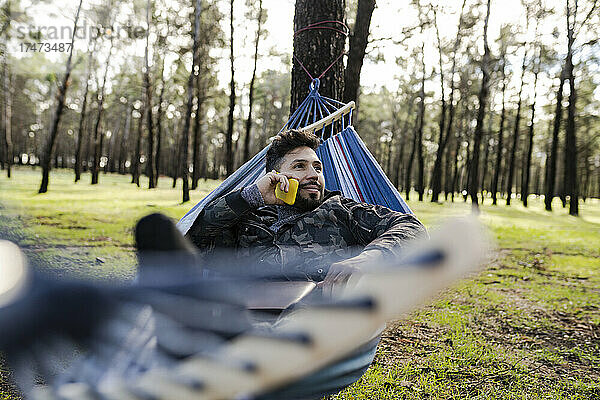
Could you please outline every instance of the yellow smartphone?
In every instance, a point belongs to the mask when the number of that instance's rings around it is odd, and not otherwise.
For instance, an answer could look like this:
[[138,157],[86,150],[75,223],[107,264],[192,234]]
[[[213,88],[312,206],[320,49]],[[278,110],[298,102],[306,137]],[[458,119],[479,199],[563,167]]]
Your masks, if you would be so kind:
[[275,196],[280,199],[284,202],[289,205],[294,205],[296,196],[299,183],[296,179],[292,178],[288,178],[289,182],[289,189],[287,193],[283,191],[280,187],[281,183],[277,184],[275,190]]

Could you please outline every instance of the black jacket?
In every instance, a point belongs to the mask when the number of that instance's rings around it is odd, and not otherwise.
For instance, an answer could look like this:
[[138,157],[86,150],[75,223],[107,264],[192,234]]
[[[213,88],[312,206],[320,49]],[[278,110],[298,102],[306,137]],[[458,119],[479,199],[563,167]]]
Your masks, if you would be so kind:
[[187,235],[205,255],[225,250],[240,266],[257,269],[256,273],[265,274],[283,275],[289,279],[323,280],[331,263],[352,257],[364,250],[377,249],[389,254],[400,254],[405,243],[414,238],[427,235],[425,228],[413,215],[400,213],[381,206],[362,203],[341,196],[339,192],[325,191],[324,202],[314,210],[300,213],[282,226],[275,232],[269,228],[278,220],[277,208],[271,205],[254,208],[241,196],[241,190],[237,190],[208,204],[194,222]]

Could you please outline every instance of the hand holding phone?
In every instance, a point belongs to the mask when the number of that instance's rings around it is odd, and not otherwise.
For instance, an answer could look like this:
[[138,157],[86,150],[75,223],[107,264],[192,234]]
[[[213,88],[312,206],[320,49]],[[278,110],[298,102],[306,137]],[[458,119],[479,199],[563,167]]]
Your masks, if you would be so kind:
[[[256,181],[256,184],[261,194],[266,205],[275,204],[287,204],[292,205],[294,204],[297,191],[299,184],[298,180],[289,177],[274,170],[267,173]],[[283,190],[281,190],[286,188],[287,192]]]
[[277,184],[275,190],[275,196],[284,202],[289,205],[294,205],[297,191],[299,184],[298,180],[292,178],[288,178],[289,184],[288,192],[284,192],[281,188],[281,183]]

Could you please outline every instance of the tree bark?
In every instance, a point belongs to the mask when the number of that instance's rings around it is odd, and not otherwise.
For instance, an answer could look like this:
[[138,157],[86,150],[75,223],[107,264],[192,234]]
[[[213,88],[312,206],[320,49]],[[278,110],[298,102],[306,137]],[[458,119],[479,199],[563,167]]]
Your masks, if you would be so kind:
[[396,188],[400,189],[399,184],[400,186],[401,173],[403,161],[403,156],[404,152],[403,150],[404,140],[407,136],[407,134],[409,123],[412,113],[412,109],[414,104],[414,100],[411,95],[411,97],[409,100],[408,111],[402,128],[401,135],[402,141],[398,142],[397,147],[395,164],[394,168],[395,176],[394,184]]
[[[111,133],[110,139],[108,144],[108,148],[106,153],[107,157],[107,161],[104,167],[104,173],[111,172],[116,172],[115,165],[116,156],[114,156],[115,150],[115,144],[119,136],[122,136],[121,131],[123,116],[127,111],[127,105],[122,105],[123,111],[119,113],[113,129]],[[121,86],[121,83],[118,84]]]
[[234,53],[234,35],[233,14],[234,0],[230,0],[230,71],[231,75],[229,101],[229,110],[227,123],[226,142],[226,177],[233,173],[234,169],[233,135],[234,123],[234,112],[236,100],[235,84]]
[[164,93],[165,89],[164,72],[164,58],[161,57],[162,59],[160,74],[161,78],[161,88],[159,96],[159,103],[157,113],[157,121],[156,125],[157,131],[156,158],[155,156],[155,169],[156,173],[155,178],[155,187],[159,186],[158,185],[158,181],[160,174],[161,161],[162,139],[162,127],[163,109]]
[[552,201],[555,195],[556,174],[557,170],[558,149],[559,136],[563,113],[562,106],[564,84],[566,80],[566,65],[564,65],[561,71],[560,77],[560,81],[556,96],[555,118],[554,118],[550,152],[547,156],[546,169],[545,196],[545,210],[552,211]]
[[144,116],[141,112],[138,121],[136,136],[136,142],[135,153],[132,162],[131,171],[132,175],[132,179],[131,183],[136,184],[137,187],[140,187],[140,179],[141,167],[140,163],[141,155],[142,142],[143,130],[143,124]]
[[451,202],[454,202],[454,197],[457,189],[459,168],[458,170],[458,160],[460,149],[461,142],[460,137],[455,137],[455,148],[453,164],[453,172],[450,186]]
[[7,61],[8,53],[5,45],[5,53],[3,59],[3,80],[4,102],[3,106],[4,122],[3,126],[4,130],[4,143],[6,162],[7,177],[11,179],[11,174],[13,159],[12,123],[12,95],[13,95],[11,82],[11,72]]
[[178,159],[178,155],[183,151],[181,147],[182,141],[181,135],[176,135],[180,130],[180,128],[176,122],[173,122],[172,126],[174,135],[174,148],[169,154],[169,158],[170,172],[172,179],[172,188],[176,187],[177,180],[180,174],[181,164],[181,160]]
[[[424,195],[424,169],[423,146],[423,133],[425,121],[425,91],[426,69],[424,53],[425,51],[425,43],[423,38],[421,49],[421,65],[422,71],[420,95],[419,113],[418,122],[416,147],[417,145],[417,184],[418,200],[422,202]],[[420,1],[417,0],[418,15],[419,19],[421,36],[423,36],[425,23],[422,18],[422,11]]]
[[[189,193],[189,140],[191,116],[193,107],[194,85],[198,53],[200,29],[201,5],[201,0],[195,0],[195,12],[193,38],[192,61],[192,68],[188,79],[187,92],[187,106],[184,123],[183,131],[181,137],[181,162],[180,166],[181,176],[183,180],[182,191],[182,202],[184,203],[190,200]],[[233,0],[231,0],[231,5],[233,5]],[[231,15],[234,13],[231,10]]]
[[[456,55],[462,39],[461,31],[463,20],[464,9],[467,1],[463,0],[452,55],[452,64],[450,76],[450,95],[448,108],[445,100],[444,87],[444,80],[442,58],[442,49],[437,20],[437,12],[435,15],[435,20],[436,34],[438,46],[441,88],[441,110],[439,126],[440,131],[439,134],[438,147],[434,164],[432,176],[432,196],[431,201],[436,203],[439,199],[439,195],[442,189],[442,161],[447,144],[452,132],[452,127],[454,112],[454,95],[455,87],[454,80],[456,65]],[[445,126],[446,114],[448,114],[448,122],[447,127]]]
[[74,171],[75,175],[75,182],[78,182],[81,178],[81,154],[84,132],[88,98],[89,90],[89,82],[91,75],[92,68],[93,58],[95,51],[95,44],[94,46],[94,50],[90,51],[88,55],[88,59],[86,77],[86,83],[83,97],[82,106],[77,134],[77,140],[76,147]]
[[418,197],[419,201],[423,201],[424,193],[424,169],[423,146],[423,134],[425,114],[425,76],[424,45],[423,41],[421,61],[423,72],[422,70],[421,89],[420,94],[419,115],[417,133],[417,140],[416,144],[417,148],[417,166],[418,170],[417,185]]
[[469,190],[473,208],[478,210],[479,172],[479,156],[483,132],[485,113],[489,91],[489,74],[488,69],[490,54],[487,37],[487,33],[490,10],[490,4],[491,0],[487,0],[487,9],[484,26],[484,53],[482,63],[482,80],[478,100],[479,105],[473,143],[474,144],[472,157],[470,179]]
[[[57,104],[50,129],[48,141],[46,145],[42,159],[42,179],[38,193],[47,193],[49,181],[50,165],[53,152],[56,145],[56,138],[58,134],[58,128],[64,108],[64,105],[69,84],[70,77],[72,70],[72,58],[74,45],[75,35],[73,35],[69,54],[66,65],[66,71],[57,94]],[[77,27],[82,4],[84,0],[80,0],[75,17],[73,33],[77,32]]]
[[463,201],[466,202],[468,198],[469,192],[468,193],[469,180],[471,172],[472,160],[472,146],[473,142],[471,141],[469,137],[465,136],[467,142],[467,146],[466,153],[464,160],[465,160],[461,174],[459,188],[463,194]]
[[444,155],[445,142],[444,131],[445,127],[446,109],[445,88],[444,79],[441,41],[437,19],[437,13],[435,7],[433,7],[434,19],[434,26],[435,26],[439,58],[440,78],[441,100],[441,105],[439,125],[439,133],[438,146],[434,163],[431,181],[432,195],[431,202],[437,203],[439,198],[439,194],[441,191],[441,184],[442,170],[441,172],[443,153]]
[[101,90],[98,103],[98,113],[93,133],[94,147],[94,158],[93,162],[91,184],[98,184],[99,176],[99,167],[103,144],[104,134],[100,132],[100,127],[104,108],[105,90],[108,71],[114,42],[113,41],[113,37],[111,36],[108,55],[105,62],[106,62]]
[[249,107],[248,116],[246,120],[245,129],[243,156],[242,162],[246,162],[250,157],[250,145],[252,122],[252,111],[254,96],[254,87],[257,69],[258,51],[262,27],[263,11],[262,0],[259,0],[259,5],[258,22],[254,50],[254,60],[253,71],[249,87]]
[[449,150],[445,154],[445,159],[444,157],[445,162],[444,173],[445,173],[444,180],[444,200],[447,201],[451,190],[452,178],[452,166],[451,168],[452,153],[451,149],[452,143],[452,137],[448,137],[448,141],[447,145]]
[[[311,79],[300,65],[299,60],[311,75],[316,78],[331,65],[330,69],[320,78],[320,93],[325,96],[336,99],[342,98],[344,90],[344,65],[338,57],[344,52],[346,35],[331,29],[312,29],[299,32],[294,35],[293,46],[293,59],[290,106],[290,115],[294,112],[309,93],[309,86]],[[345,0],[316,1],[312,0],[297,0],[295,4],[294,29],[295,33],[311,24],[324,21],[345,21]],[[338,29],[337,25],[333,26]]]
[[578,7],[577,0],[574,1],[573,24],[570,23],[570,2],[567,0],[568,47],[566,65],[570,91],[565,134],[565,152],[564,175],[564,195],[569,197],[569,214],[573,216],[578,216],[578,199],[577,162],[576,127],[575,123],[576,103],[577,98],[575,82],[573,59],[574,29]]
[[360,75],[367,45],[370,28],[371,18],[376,4],[376,0],[358,0],[358,4],[354,27],[352,33],[349,37],[349,50],[348,54],[347,65],[344,71],[344,89],[342,101],[346,103],[353,101],[357,102],[360,86]]
[[148,188],[152,189],[156,187],[156,177],[154,151],[154,128],[152,112],[152,88],[150,76],[149,55],[149,43],[150,21],[151,0],[147,0],[146,9],[146,21],[147,25],[146,34],[146,43],[144,56],[145,66],[144,71],[145,105],[147,121],[148,137],[148,166],[147,168],[149,181],[148,182]]
[[526,65],[527,49],[525,51],[522,62],[521,80],[519,93],[518,96],[517,110],[515,119],[515,123],[513,131],[513,141],[511,151],[509,168],[508,173],[508,178],[506,184],[507,199],[506,204],[508,207],[511,203],[512,189],[516,164],[516,150],[518,143],[521,115],[522,95],[524,84],[524,76],[526,69]]
[[504,129],[506,110],[505,98],[506,88],[506,71],[505,73],[506,63],[505,54],[503,54],[502,65],[502,109],[500,119],[500,123],[498,135],[498,141],[496,151],[496,158],[494,174],[491,191],[492,193],[492,205],[497,205],[497,196],[500,173],[502,169],[502,164],[504,144],[503,145],[504,135]]
[[415,154],[416,150],[418,133],[417,132],[417,126],[419,118],[418,116],[413,129],[413,135],[412,146],[411,151],[406,169],[404,187],[405,191],[405,195],[407,202],[410,198],[411,185],[412,173],[412,168]]
[[538,55],[534,71],[533,95],[534,97],[531,106],[531,115],[528,133],[528,143],[527,152],[525,158],[525,164],[522,176],[521,199],[525,208],[528,206],[528,200],[530,181],[530,176],[534,135],[534,126],[536,106],[536,94],[538,75],[539,73],[540,55]]
[[492,109],[493,110],[492,104],[490,102],[490,114],[488,120],[488,127],[487,131],[483,133],[482,140],[483,145],[485,150],[482,165],[481,184],[480,188],[481,192],[481,204],[483,205],[485,200],[486,182],[489,160],[490,146],[491,148],[490,141],[491,133],[492,129],[493,115]]
[[124,133],[121,137],[119,148],[118,163],[118,173],[122,175],[125,174],[125,161],[129,152],[129,140],[131,131],[131,127],[132,113],[133,108],[128,99],[128,105],[126,110],[127,116],[126,114],[125,129]]
[[201,147],[202,139],[201,125],[203,98],[203,94],[201,93],[200,76],[197,76],[195,81],[196,85],[196,90],[197,106],[194,120],[192,150],[192,163],[193,167],[192,176],[191,190],[196,190],[198,185],[200,170]]

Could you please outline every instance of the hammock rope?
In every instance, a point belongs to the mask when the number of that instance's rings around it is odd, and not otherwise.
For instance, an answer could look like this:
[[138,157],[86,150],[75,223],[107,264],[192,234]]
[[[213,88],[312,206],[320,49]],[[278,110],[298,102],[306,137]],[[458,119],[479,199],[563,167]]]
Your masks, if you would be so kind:
[[[326,20],[310,24],[303,28],[301,28],[294,32],[294,39],[299,33],[311,30],[332,30],[343,35],[348,38],[349,34],[349,29],[347,25],[343,22],[334,20]],[[347,52],[344,51],[315,79],[297,56],[293,53],[293,57],[307,74],[312,81],[322,78],[328,70],[340,60]],[[335,26],[329,26],[329,24],[333,24]]]

